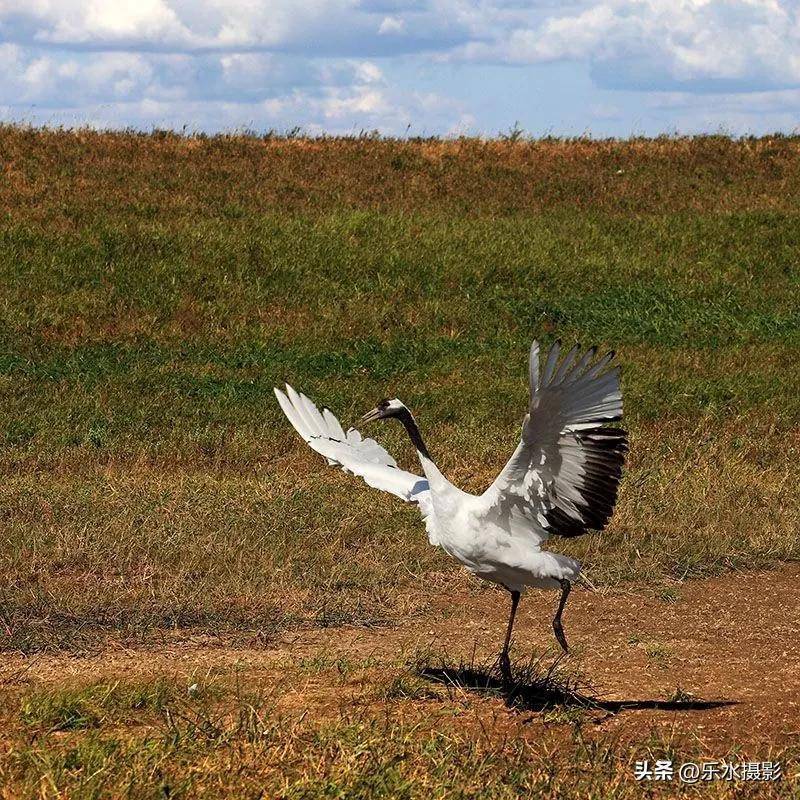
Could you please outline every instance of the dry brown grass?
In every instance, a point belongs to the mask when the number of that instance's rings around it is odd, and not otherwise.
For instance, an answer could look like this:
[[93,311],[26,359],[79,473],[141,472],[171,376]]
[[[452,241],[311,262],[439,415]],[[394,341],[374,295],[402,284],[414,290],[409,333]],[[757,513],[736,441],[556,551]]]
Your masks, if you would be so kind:
[[[211,455],[175,452],[170,458],[133,460],[78,451],[53,462],[7,463],[0,498],[6,533],[6,647],[34,650],[43,647],[82,647],[113,632],[135,642],[165,627],[199,628],[248,640],[272,636],[285,627],[342,624],[384,625],[423,612],[432,592],[449,592],[457,585],[478,592],[480,585],[459,574],[444,554],[430,548],[414,509],[353,486],[351,477],[321,468],[313,454],[298,450],[287,434],[281,452],[266,460],[257,445],[236,441]],[[711,418],[690,425],[677,421],[641,425],[635,433],[629,467],[613,522],[606,533],[551,545],[581,558],[591,579],[600,586],[633,580],[651,586],[726,569],[756,568],[798,555],[800,514],[797,492],[800,441],[795,433],[751,414],[722,424]],[[457,457],[462,430],[438,432],[435,438],[455,444],[443,467],[455,482],[474,492],[483,490],[513,445],[512,440],[487,454],[490,462],[475,464],[474,455]]]
[[791,136],[734,141],[722,136],[619,141],[557,140],[502,142],[471,139],[419,141],[363,139],[260,139],[246,136],[184,137],[171,134],[140,135],[117,133],[39,131],[7,126],[0,128],[0,157],[5,176],[0,186],[0,209],[13,220],[45,222],[66,229],[80,227],[105,214],[117,215],[122,208],[130,218],[159,221],[222,217],[234,224],[241,215],[278,212],[327,213],[336,208],[375,210],[394,213],[453,213],[473,216],[531,213],[556,207],[625,214],[695,211],[797,210],[800,142]]
[[348,628],[306,631],[272,644],[231,649],[205,636],[181,643],[172,638],[146,650],[110,649],[78,657],[61,654],[14,660],[6,671],[0,775],[6,796],[71,797],[178,797],[384,798],[460,798],[673,796],[681,787],[677,777],[665,785],[635,782],[634,761],[781,761],[785,779],[775,782],[701,782],[692,795],[714,797],[792,797],[797,787],[797,749],[792,736],[800,713],[793,703],[800,649],[782,636],[799,619],[795,607],[774,615],[769,595],[782,595],[798,580],[796,566],[768,574],[688,582],[669,600],[636,592],[575,593],[568,617],[574,652],[568,660],[555,660],[548,649],[550,609],[529,598],[523,603],[515,653],[516,686],[505,690],[497,679],[495,648],[503,629],[505,608],[490,591],[479,597],[459,594],[455,605],[431,609],[425,617],[390,630]]

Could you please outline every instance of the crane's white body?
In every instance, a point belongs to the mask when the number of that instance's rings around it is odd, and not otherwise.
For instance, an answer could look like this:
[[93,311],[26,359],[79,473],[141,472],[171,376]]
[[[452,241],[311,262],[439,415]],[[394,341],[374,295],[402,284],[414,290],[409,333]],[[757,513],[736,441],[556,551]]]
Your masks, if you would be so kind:
[[[530,359],[531,396],[519,446],[493,484],[481,496],[464,492],[447,480],[427,454],[421,440],[417,450],[424,477],[399,469],[393,458],[375,440],[363,438],[354,428],[345,432],[328,408],[320,412],[310,399],[289,387],[274,392],[285,414],[304,440],[331,463],[363,478],[369,484],[419,506],[431,544],[441,547],[476,576],[503,586],[515,593],[530,587],[557,588],[563,580],[573,581],[581,571],[578,561],[541,549],[551,533],[570,536],[604,525],[612,510],[626,446],[624,432],[602,425],[621,419],[622,405],[618,368],[608,368],[613,352],[593,363],[595,350],[586,351],[580,359],[577,345],[559,364],[560,344],[551,347],[540,379],[538,343],[533,343]],[[402,410],[417,427],[401,402],[394,400],[384,403],[386,414]]]
[[544,526],[536,525],[515,526],[498,512],[490,496],[469,494],[450,483],[430,460],[419,453],[421,465],[429,486],[427,501],[420,504],[430,543],[439,546],[478,577],[502,585],[512,591],[523,591],[528,587],[557,588],[561,579],[575,580],[580,571],[579,563],[565,556],[541,550],[540,546],[548,537]]

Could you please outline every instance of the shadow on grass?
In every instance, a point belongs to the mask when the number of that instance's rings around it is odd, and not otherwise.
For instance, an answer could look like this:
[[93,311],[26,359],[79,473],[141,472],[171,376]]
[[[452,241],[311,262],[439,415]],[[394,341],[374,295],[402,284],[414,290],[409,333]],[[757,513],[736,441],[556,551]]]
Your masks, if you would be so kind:
[[560,656],[549,666],[545,666],[540,658],[521,668],[516,668],[513,680],[509,683],[502,679],[497,663],[480,665],[460,663],[457,667],[444,663],[432,664],[430,659],[419,661],[415,670],[420,677],[452,688],[502,697],[508,707],[523,711],[546,711],[558,708],[604,711],[609,716],[626,710],[703,711],[737,704],[737,701],[718,700],[714,701],[702,700],[679,690],[669,699],[642,699],[610,700],[599,697],[586,685],[565,671]]

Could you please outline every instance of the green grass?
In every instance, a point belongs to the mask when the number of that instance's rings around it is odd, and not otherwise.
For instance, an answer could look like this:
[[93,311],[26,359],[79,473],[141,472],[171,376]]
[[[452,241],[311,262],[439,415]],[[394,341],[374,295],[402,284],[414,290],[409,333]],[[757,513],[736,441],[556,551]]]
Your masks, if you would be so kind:
[[86,687],[47,690],[32,693],[22,699],[20,710],[21,719],[27,727],[52,732],[99,727],[108,720],[133,715],[142,711],[162,712],[178,695],[175,686],[162,677],[140,684],[98,684]]
[[[145,637],[155,629],[198,627],[264,638],[293,625],[385,624],[425,606],[421,594],[457,568],[429,546],[414,512],[330,470],[306,451],[279,412],[271,388],[286,380],[333,408],[347,425],[384,396],[399,396],[412,407],[446,473],[470,491],[485,488],[512,450],[525,404],[526,351],[534,335],[618,349],[633,449],[617,513],[607,533],[564,545],[584,559],[594,582],[660,581],[798,557],[798,460],[794,428],[800,412],[798,222],[795,139],[519,143],[292,142],[29,132],[3,127],[0,151],[11,177],[0,193],[0,604],[7,648],[82,647],[98,633]],[[413,468],[412,454],[398,429],[383,426],[372,431]]]

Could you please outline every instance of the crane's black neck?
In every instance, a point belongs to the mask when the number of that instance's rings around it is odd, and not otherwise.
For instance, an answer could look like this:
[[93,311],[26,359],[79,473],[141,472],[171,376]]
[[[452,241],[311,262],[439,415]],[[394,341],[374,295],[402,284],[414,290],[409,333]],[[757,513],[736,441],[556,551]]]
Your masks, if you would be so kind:
[[410,411],[405,406],[396,413],[397,419],[402,423],[416,449],[422,456],[431,461],[433,460],[428,452],[415,420]]

